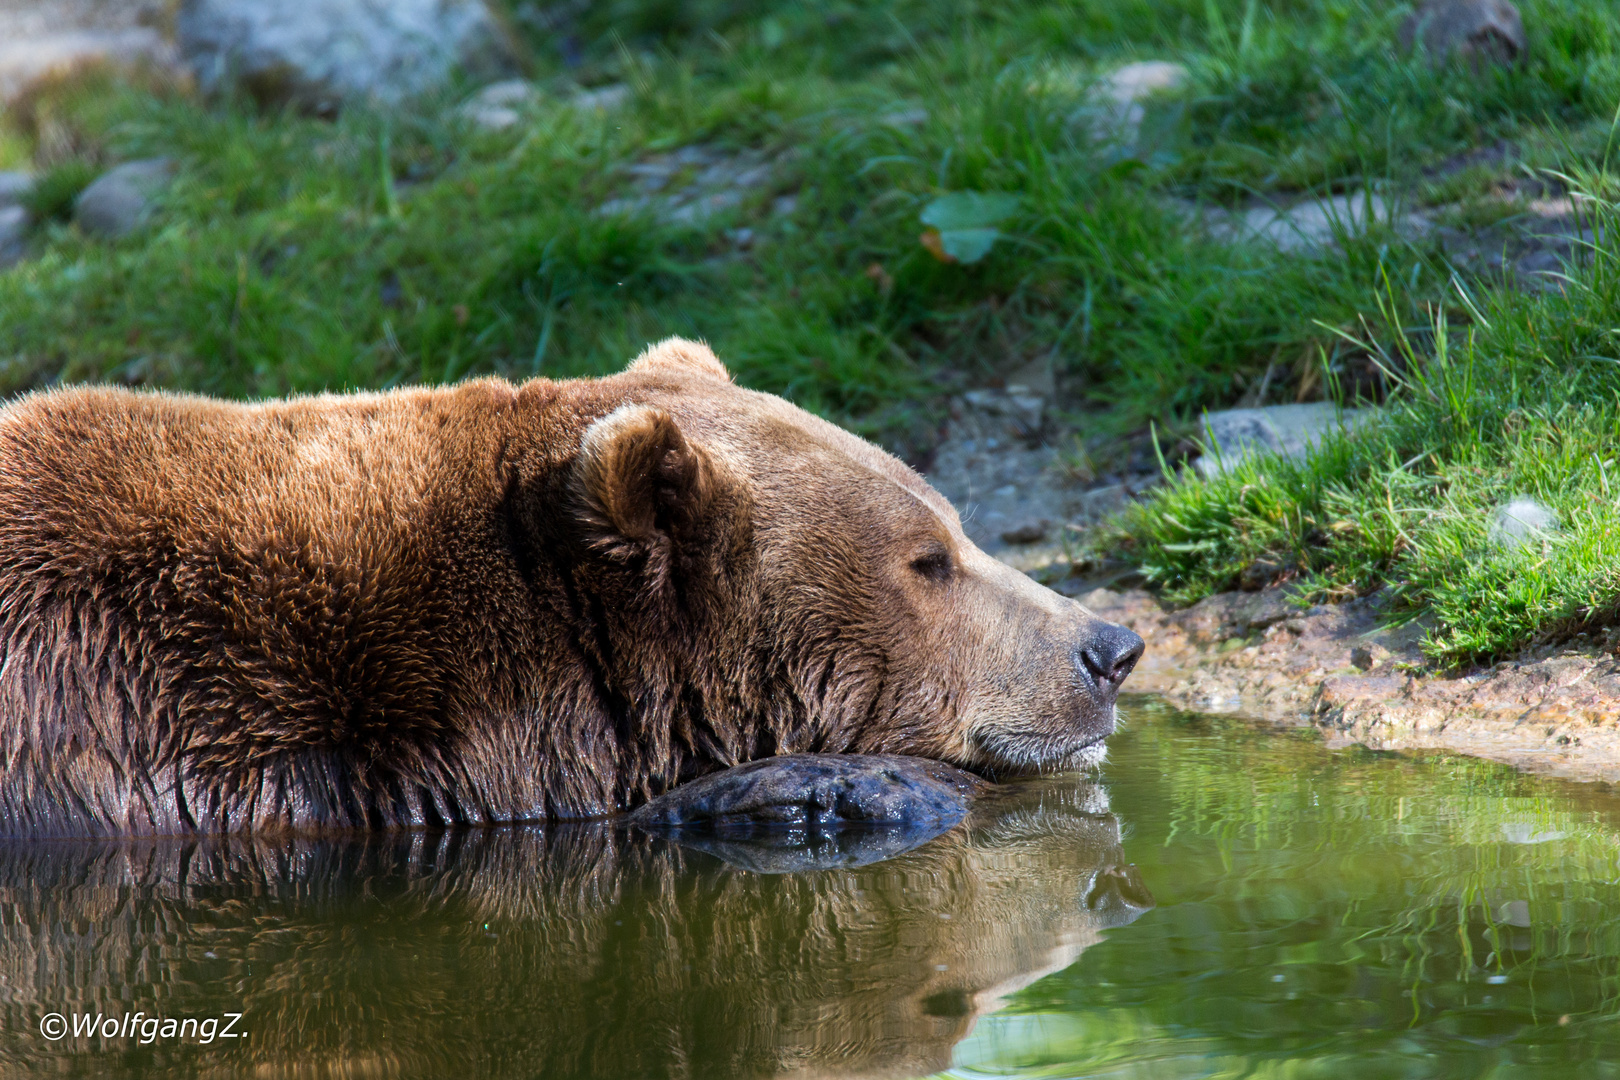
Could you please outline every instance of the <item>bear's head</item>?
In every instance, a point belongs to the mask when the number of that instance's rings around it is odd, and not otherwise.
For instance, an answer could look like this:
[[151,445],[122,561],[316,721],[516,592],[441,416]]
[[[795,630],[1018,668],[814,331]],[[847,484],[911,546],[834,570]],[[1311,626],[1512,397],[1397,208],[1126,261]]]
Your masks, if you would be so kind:
[[623,374],[601,382],[603,412],[585,430],[564,494],[576,532],[572,573],[595,623],[590,645],[606,691],[638,729],[632,741],[685,777],[708,768],[788,752],[887,752],[936,758],[992,775],[1096,765],[1116,724],[1115,696],[1144,649],[1140,638],[990,557],[966,538],[955,509],[910,468],[862,439],[772,396],[740,389],[705,345],[674,339],[648,350]]

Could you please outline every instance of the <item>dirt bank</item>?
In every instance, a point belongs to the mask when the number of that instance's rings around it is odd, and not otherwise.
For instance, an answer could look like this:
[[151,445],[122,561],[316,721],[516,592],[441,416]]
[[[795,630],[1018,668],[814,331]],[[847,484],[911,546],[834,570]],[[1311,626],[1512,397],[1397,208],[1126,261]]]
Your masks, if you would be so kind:
[[1133,628],[1148,641],[1148,651],[1127,689],[1161,695],[1174,705],[1209,712],[1235,712],[1273,721],[1317,725],[1336,744],[1359,743],[1379,749],[1439,748],[1502,761],[1533,772],[1586,781],[1620,782],[1620,657],[1596,647],[1552,649],[1457,677],[1439,677],[1422,672],[1421,625],[1380,630],[1377,597],[1305,610],[1289,602],[1282,589],[1219,595],[1181,611],[1167,611],[1147,592],[1094,589],[1076,597],[1099,614]]

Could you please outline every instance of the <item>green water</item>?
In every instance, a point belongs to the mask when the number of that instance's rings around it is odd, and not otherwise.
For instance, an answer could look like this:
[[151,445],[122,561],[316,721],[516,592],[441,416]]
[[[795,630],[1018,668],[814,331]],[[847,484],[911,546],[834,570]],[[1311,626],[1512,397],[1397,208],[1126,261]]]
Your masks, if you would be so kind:
[[[711,1078],[775,1076],[1286,1077],[1598,1077],[1620,1072],[1620,799],[1602,789],[1536,780],[1475,760],[1326,750],[1314,736],[1175,712],[1135,700],[1098,785],[1073,776],[1015,785],[979,806],[965,825],[908,853],[872,865],[790,874],[756,874],[706,852],[604,826],[375,838],[367,841],[0,845],[0,1072],[103,1076]],[[40,1027],[50,1014],[112,1027],[50,1041]],[[171,1034],[141,1027],[151,1016],[198,1021]]]
[[1138,705],[1105,773],[1115,812],[1129,824],[1125,848],[1159,905],[1066,969],[1028,988],[1000,1013],[984,1017],[954,1053],[958,1075],[1145,1077],[1620,1077],[1620,797],[1597,787],[1539,780],[1471,758],[1325,750],[1314,732],[1258,730],[1240,722]]

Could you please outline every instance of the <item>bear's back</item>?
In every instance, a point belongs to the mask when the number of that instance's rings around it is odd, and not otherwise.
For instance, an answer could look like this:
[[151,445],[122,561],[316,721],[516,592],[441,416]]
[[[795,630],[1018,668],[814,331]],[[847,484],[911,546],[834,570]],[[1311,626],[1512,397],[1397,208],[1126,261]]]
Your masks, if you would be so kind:
[[[455,732],[455,716],[510,696],[487,678],[469,686],[465,673],[498,671],[491,654],[521,647],[528,612],[500,610],[500,597],[520,604],[525,589],[506,551],[501,506],[505,493],[502,413],[517,397],[511,385],[492,380],[459,387],[242,405],[195,397],[90,388],[36,394],[0,410],[0,749],[5,763],[0,832],[41,834],[221,830],[269,819],[299,826],[363,827],[378,820],[378,798],[421,816],[410,792],[332,792],[327,806],[307,794],[332,788],[306,772],[353,775],[352,760],[375,762],[378,776],[418,775]],[[476,807],[430,807],[427,816],[478,816]]]

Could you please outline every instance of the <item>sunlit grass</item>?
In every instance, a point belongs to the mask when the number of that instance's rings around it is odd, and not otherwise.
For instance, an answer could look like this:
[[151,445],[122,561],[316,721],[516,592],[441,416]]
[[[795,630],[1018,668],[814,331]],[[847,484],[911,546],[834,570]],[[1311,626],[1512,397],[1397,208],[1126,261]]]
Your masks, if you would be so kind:
[[[1620,344],[1607,324],[1620,299],[1611,238],[1614,208],[1593,199],[1598,238],[1554,289],[1531,295],[1501,290],[1477,296],[1458,283],[1449,304],[1435,306],[1423,349],[1398,330],[1387,347],[1367,340],[1400,385],[1378,422],[1350,437],[1332,440],[1306,462],[1247,460],[1217,479],[1180,476],[1122,522],[1120,540],[1135,546],[1147,575],[1187,602],[1235,584],[1245,569],[1264,559],[1281,579],[1295,581],[1303,600],[1341,599],[1387,589],[1393,618],[1429,615],[1435,622],[1425,647],[1443,665],[1483,660],[1579,633],[1608,633],[1619,599],[1620,472],[1615,469],[1620,433]],[[1559,527],[1518,547],[1492,541],[1489,525],[1497,508],[1524,495],[1553,511]]]

